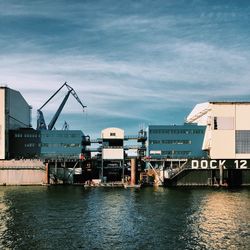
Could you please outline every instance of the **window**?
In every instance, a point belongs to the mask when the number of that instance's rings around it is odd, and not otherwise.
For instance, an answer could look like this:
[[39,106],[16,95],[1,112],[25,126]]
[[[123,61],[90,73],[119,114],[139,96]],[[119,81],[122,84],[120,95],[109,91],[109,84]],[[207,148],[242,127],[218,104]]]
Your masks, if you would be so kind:
[[239,130],[237,131],[236,132],[236,153],[247,154],[245,153],[250,153],[250,130]]
[[216,130],[233,130],[234,128],[234,117],[214,117],[213,122],[213,129]]
[[111,131],[110,136],[116,136],[116,133],[112,133]]
[[149,144],[190,144],[192,143],[191,140],[151,140],[150,139]]
[[174,157],[175,156],[177,157],[182,156],[186,156],[191,155],[191,151],[179,151],[173,150],[171,151],[162,151],[162,155],[166,155],[170,157]]
[[217,117],[214,117],[213,127],[215,131],[216,129],[217,131],[218,126],[217,125]]

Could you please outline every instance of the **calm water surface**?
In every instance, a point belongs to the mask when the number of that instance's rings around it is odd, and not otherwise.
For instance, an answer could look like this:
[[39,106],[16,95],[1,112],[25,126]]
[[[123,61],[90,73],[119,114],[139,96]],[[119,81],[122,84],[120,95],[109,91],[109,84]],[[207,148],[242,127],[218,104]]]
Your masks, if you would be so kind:
[[145,188],[140,190],[101,188],[93,188],[85,189],[79,186],[45,186],[43,187],[0,187],[0,249],[172,249],[250,249],[250,189],[229,190],[221,189],[187,189]]

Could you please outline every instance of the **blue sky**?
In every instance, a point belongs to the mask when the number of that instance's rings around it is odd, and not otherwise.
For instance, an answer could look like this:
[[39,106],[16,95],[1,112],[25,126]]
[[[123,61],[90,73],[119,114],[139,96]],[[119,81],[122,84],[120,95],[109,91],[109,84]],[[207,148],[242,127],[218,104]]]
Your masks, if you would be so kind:
[[[73,87],[84,104],[88,106],[86,112],[82,114],[80,106],[71,96],[56,126],[59,130],[66,119],[72,129],[80,129],[96,138],[103,128],[112,126],[124,128],[127,134],[135,134],[142,125],[155,124],[181,124],[196,103],[215,100],[250,101],[250,1],[211,1],[188,0],[184,1],[164,0],[148,1],[86,0],[80,1],[53,0],[32,1],[24,0],[0,0],[0,84],[6,84],[11,88],[19,90],[33,107],[33,118],[35,127],[36,110],[66,81]],[[47,124],[65,94],[63,91],[53,102],[44,108]]]

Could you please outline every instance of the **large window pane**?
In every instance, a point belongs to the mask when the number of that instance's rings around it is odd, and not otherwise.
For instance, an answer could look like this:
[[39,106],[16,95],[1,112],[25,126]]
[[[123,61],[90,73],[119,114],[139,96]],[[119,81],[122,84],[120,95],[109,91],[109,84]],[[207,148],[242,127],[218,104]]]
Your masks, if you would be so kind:
[[246,153],[250,153],[250,130],[240,130],[236,131],[236,153],[242,153],[242,154]]

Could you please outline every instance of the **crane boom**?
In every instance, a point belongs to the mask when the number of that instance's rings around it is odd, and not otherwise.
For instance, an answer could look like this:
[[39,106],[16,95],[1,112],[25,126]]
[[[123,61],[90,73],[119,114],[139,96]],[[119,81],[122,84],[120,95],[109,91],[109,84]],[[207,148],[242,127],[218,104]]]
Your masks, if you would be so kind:
[[83,108],[83,109],[88,106],[83,105],[81,101],[73,88],[71,87],[65,82],[66,87],[67,87],[70,92],[75,98]]
[[[47,101],[37,110],[38,114],[37,124],[37,128],[38,130],[45,129],[52,130],[60,114],[68,99],[71,93],[80,104],[83,108],[83,109],[88,106],[83,105],[81,101],[72,87],[67,84],[67,82],[65,82]],[[64,98],[58,109],[53,117],[50,122],[47,128],[43,114],[43,113],[41,110],[44,106],[48,104],[53,97],[61,90],[64,86],[66,86],[68,90],[68,92]]]
[[64,98],[57,111],[50,122],[48,126],[48,130],[52,130],[62,110],[69,96],[71,91],[68,91],[68,92]]
[[67,86],[67,82],[65,82],[51,97],[37,110],[41,110],[46,104],[47,106],[47,103],[61,90],[66,84]]

